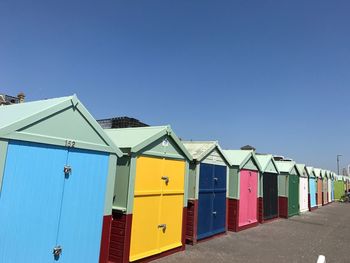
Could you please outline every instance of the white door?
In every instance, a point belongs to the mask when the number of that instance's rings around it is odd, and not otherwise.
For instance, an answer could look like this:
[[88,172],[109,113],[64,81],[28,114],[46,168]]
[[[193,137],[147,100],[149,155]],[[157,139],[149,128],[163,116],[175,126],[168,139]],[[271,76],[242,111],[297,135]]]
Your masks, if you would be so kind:
[[299,202],[300,208],[300,212],[303,212],[308,211],[308,179],[304,177],[300,177],[300,181],[299,188],[300,186],[299,192],[299,196],[300,200]]

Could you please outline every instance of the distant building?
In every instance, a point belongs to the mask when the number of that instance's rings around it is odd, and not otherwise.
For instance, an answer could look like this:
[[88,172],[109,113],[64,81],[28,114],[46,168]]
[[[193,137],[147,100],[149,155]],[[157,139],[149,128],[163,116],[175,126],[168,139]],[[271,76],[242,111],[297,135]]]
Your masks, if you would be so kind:
[[244,146],[239,149],[244,150],[253,150],[255,153],[256,149],[256,148],[250,145],[246,145]]
[[142,122],[137,119],[125,116],[123,117],[117,117],[106,119],[97,120],[97,121],[104,129],[115,128],[122,128],[141,127],[145,127],[149,126],[149,125]]
[[284,160],[284,156],[278,156],[277,155],[273,156],[274,160],[277,161],[283,161]]
[[24,93],[19,93],[16,97],[0,93],[0,106],[5,105],[9,105],[14,104],[23,103],[24,101],[25,96]]

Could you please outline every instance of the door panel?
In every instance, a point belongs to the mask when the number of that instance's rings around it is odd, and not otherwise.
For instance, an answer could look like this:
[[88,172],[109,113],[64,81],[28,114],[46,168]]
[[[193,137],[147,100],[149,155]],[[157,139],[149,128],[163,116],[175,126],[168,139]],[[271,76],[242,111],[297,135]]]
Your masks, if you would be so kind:
[[142,157],[138,157],[136,163],[135,189],[134,191],[136,196],[140,195],[161,194],[162,182],[161,178],[163,175],[164,161],[160,158]]
[[213,213],[212,234],[216,234],[218,233],[225,232],[226,230],[226,191],[224,190],[220,192],[219,191],[215,192],[214,196],[213,207]]
[[322,204],[322,197],[323,193],[322,188],[322,181],[321,179],[317,179],[317,194],[318,192],[317,204],[320,205]]
[[162,194],[162,180],[164,165],[164,160],[159,158],[143,157],[138,157],[136,164],[135,186],[131,236],[130,253],[130,261],[132,261],[153,255],[159,252],[159,232],[158,228],[161,210],[160,211]]
[[278,198],[277,179],[277,174],[265,173],[264,172],[263,179],[263,192],[264,212],[264,219],[270,219],[276,217],[277,217],[278,213],[277,209],[278,207]]
[[169,178],[168,184],[163,179],[162,186],[162,192],[161,207],[160,220],[159,224],[166,224],[166,228],[164,232],[163,229],[159,229],[159,247],[160,251],[165,251],[182,245],[182,224],[184,193],[185,167],[185,162],[178,160],[172,160],[164,159],[164,170],[163,175]]
[[313,178],[309,178],[309,182],[310,204],[311,207],[315,207],[316,205],[316,188],[315,179]]
[[214,182],[213,177],[214,169],[212,164],[201,163],[200,166],[199,188],[199,191],[208,190],[212,191],[214,187]]
[[214,187],[215,191],[220,191],[225,190],[227,186],[226,184],[227,174],[227,170],[226,166],[214,165]]
[[185,170],[185,163],[184,161],[176,160],[169,160],[165,159],[164,162],[164,168],[162,176],[168,177],[169,179],[168,183],[167,184],[165,180],[162,180],[162,190],[163,194],[184,194],[184,190]]
[[198,204],[198,214],[197,237],[198,240],[212,235],[213,214],[213,193],[214,181],[213,177],[214,170],[213,165],[209,164],[202,163],[200,166],[199,189]]
[[299,186],[299,199],[300,211],[304,211],[303,212],[308,210],[308,178],[300,177],[299,182],[300,182]]
[[217,234],[226,230],[226,195],[227,189],[226,191],[227,183],[226,185],[227,173],[227,166],[214,165],[214,189],[213,212],[213,221],[212,230],[213,234]]
[[249,224],[248,212],[249,206],[249,198],[250,198],[248,190],[249,186],[249,171],[245,170],[241,170],[240,173],[240,190],[239,209],[239,226],[243,226]]
[[158,239],[159,231],[158,227],[159,223],[160,210],[161,202],[161,198],[158,194],[154,196],[149,196],[135,197],[134,201],[132,223],[131,236],[130,261],[134,261],[145,257],[150,256],[159,252],[159,241]]
[[197,239],[201,239],[210,236],[212,231],[213,217],[212,212],[213,214],[213,194],[212,192],[208,192],[206,193],[201,193],[199,194],[198,207],[198,216],[197,235]]
[[248,214],[248,221],[249,223],[253,223],[257,222],[257,203],[258,189],[257,185],[258,181],[258,173],[253,171],[249,171],[249,180],[248,193],[249,197]]
[[56,243],[59,216],[64,180],[63,168],[66,162],[67,155],[67,151],[62,148],[54,147],[31,143],[17,142],[9,142],[2,189],[0,197],[0,262],[31,262],[42,263],[53,262],[53,258],[52,251]]
[[327,203],[327,179],[323,179],[322,186],[323,195],[323,199],[325,204]]
[[298,176],[294,175],[289,175],[289,184],[288,203],[288,216],[292,216],[298,214],[299,212],[299,180]]
[[62,246],[62,253],[58,261],[59,263],[82,262],[98,262],[100,250],[103,215],[104,215],[105,195],[106,184],[108,173],[108,167],[109,155],[105,153],[100,153],[75,149],[71,149],[68,153],[67,165],[71,167],[72,171],[69,175],[65,176],[64,190],[59,228],[58,233],[57,245]]
[[182,245],[182,228],[183,206],[183,195],[164,195],[161,201],[161,205],[160,224],[166,224],[166,228],[158,228],[159,236],[159,247],[161,252],[174,248],[178,247]]

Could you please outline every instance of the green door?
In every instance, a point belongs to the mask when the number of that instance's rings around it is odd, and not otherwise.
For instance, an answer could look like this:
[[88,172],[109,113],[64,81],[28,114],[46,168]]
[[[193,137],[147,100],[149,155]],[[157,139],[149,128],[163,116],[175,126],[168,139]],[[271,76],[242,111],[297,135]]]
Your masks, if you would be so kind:
[[289,181],[288,204],[288,216],[290,217],[299,214],[299,177],[295,175],[289,175]]

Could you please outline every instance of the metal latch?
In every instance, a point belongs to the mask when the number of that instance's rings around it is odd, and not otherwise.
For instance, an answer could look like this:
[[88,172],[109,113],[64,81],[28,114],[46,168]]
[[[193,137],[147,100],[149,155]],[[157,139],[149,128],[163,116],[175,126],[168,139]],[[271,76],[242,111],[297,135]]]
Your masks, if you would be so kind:
[[58,259],[60,256],[62,252],[62,250],[61,246],[57,246],[53,248],[53,254],[55,259]]
[[211,213],[214,215],[216,215],[218,213],[215,211]]
[[169,182],[169,177],[167,176],[162,176],[161,179],[165,181],[166,184],[170,183]]
[[167,227],[167,225],[165,224],[160,224],[159,223],[158,228],[162,228],[163,232],[165,232]]
[[217,180],[219,179],[215,177],[213,178],[215,182],[219,181]]
[[72,171],[72,168],[69,166],[64,166],[64,173],[67,178],[71,173]]

